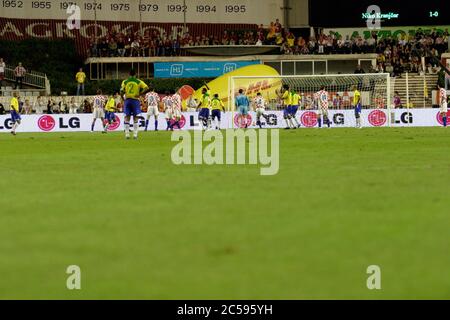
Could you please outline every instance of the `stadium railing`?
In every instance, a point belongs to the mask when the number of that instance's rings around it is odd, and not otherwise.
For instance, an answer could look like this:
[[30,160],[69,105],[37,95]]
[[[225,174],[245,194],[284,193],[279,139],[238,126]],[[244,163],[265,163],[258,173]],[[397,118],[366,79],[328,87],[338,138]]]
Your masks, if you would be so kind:
[[[24,78],[23,84],[33,87],[45,90],[45,92],[50,93],[50,83],[45,73],[38,72],[31,70],[32,71],[27,71]],[[6,66],[5,71],[5,79],[12,82],[15,82],[16,78],[14,72],[15,68],[10,66]]]

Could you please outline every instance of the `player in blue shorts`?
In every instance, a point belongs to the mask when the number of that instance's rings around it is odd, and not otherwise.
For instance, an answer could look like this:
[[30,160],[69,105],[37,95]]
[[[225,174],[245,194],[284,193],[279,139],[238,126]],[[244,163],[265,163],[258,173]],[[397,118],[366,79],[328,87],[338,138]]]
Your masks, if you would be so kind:
[[250,102],[247,96],[245,95],[244,94],[244,90],[240,89],[238,95],[235,100],[235,104],[238,112],[238,120],[240,124],[241,128],[242,127],[248,128],[248,124],[246,120],[249,110]]
[[115,114],[116,108],[116,100],[119,95],[117,91],[114,95],[109,98],[105,106],[105,119],[106,121],[105,132],[107,132],[109,126],[113,124],[114,124],[116,116]]
[[361,105],[361,94],[358,90],[356,86],[353,86],[354,93],[353,94],[353,103],[355,114],[356,124],[356,128],[362,128],[361,119],[362,106]]
[[198,117],[199,120],[202,124],[204,130],[207,130],[210,126],[211,121],[210,120],[210,116],[211,100],[209,88],[206,85],[206,87],[202,89],[202,99],[197,109],[200,108],[200,111]]
[[125,95],[124,109],[125,119],[124,123],[125,125],[125,131],[126,139],[130,139],[130,121],[132,115],[133,117],[134,140],[138,138],[138,118],[141,112],[140,101],[140,96],[144,95],[150,88],[142,81],[136,78],[136,74],[133,68],[130,72],[130,77],[122,82],[121,93]]
[[21,117],[19,113],[19,94],[16,92],[14,92],[10,104],[10,110],[11,120],[13,124],[11,134],[16,135],[16,130],[19,125],[20,125],[21,121]]
[[284,107],[283,114],[286,124],[286,128],[284,129],[288,129],[295,128],[292,122],[291,117],[292,112],[291,105],[291,94],[289,85],[285,84],[282,89],[279,93],[277,92],[278,97],[282,100],[283,106]]
[[220,130],[221,124],[221,111],[225,112],[225,107],[223,102],[219,99],[219,95],[218,94],[214,94],[214,96],[211,102],[211,109],[212,107],[211,116],[211,121],[213,124],[216,119],[217,121],[216,130]]
[[[291,125],[295,128],[300,128],[300,125],[296,117],[296,115],[298,111],[300,105],[301,97],[299,93],[296,92],[298,91],[292,90],[291,93],[291,103],[289,115],[289,121]],[[295,124],[291,121],[294,120]]]

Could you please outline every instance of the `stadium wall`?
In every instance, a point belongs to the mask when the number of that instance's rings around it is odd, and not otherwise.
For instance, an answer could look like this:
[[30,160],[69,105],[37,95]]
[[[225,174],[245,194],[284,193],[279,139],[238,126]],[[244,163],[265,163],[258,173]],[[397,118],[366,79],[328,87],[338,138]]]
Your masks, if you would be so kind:
[[[137,22],[141,21],[155,23],[183,23],[185,18],[187,22],[222,24],[240,24],[244,22],[248,24],[268,24],[278,18],[284,25],[283,7],[286,0],[211,0],[207,1],[201,0],[192,0],[186,1],[186,8],[181,1],[154,0],[150,1],[131,0],[127,1],[109,0],[97,0],[96,3],[92,0],[63,1],[59,0],[33,1],[25,0],[0,1],[0,17],[12,19],[32,19],[36,20],[45,19],[67,20],[74,13],[67,10],[70,4],[74,3],[78,4],[81,21],[124,21]],[[299,0],[304,2],[307,0]]]
[[[379,109],[374,109],[370,110],[363,110],[362,114],[363,124],[366,127],[433,127],[442,125],[442,120],[437,109],[396,109],[391,111]],[[32,115],[22,116],[23,120],[17,131],[18,132],[86,132],[91,130],[92,114],[63,114],[61,115]],[[355,127],[354,110],[330,110],[329,113],[333,128]],[[181,122],[182,130],[200,130],[201,126],[197,119],[199,114],[195,112],[184,112]],[[305,110],[297,113],[297,117],[303,128],[310,128],[317,127],[317,123],[316,112]],[[266,111],[270,118],[265,125],[266,128],[284,128],[283,111]],[[239,125],[237,114],[233,112],[228,112],[223,114],[222,123],[222,129],[235,128]],[[9,133],[12,127],[11,117],[6,115],[0,117],[0,133]],[[110,131],[115,131],[119,132],[124,130],[123,122],[123,114],[117,114],[116,125],[111,126]],[[250,112],[247,121],[250,128],[255,128],[255,112]],[[145,121],[143,117],[139,123],[140,128],[145,128]],[[160,123],[165,123],[164,114],[160,114],[159,119]],[[96,130],[101,130],[101,124],[97,123]],[[152,130],[153,126],[148,129]]]
[[[0,18],[0,39],[9,40],[22,40],[30,38],[47,39],[74,39],[79,54],[85,57],[90,45],[90,40],[95,34],[95,21],[81,21],[80,29],[70,30],[69,29],[65,20],[40,20],[20,19]],[[209,24],[189,23],[186,28],[194,34],[216,35],[219,36],[226,30],[246,30],[254,29],[258,26],[251,24]],[[140,26],[138,22],[99,21],[97,24],[98,33],[98,37],[102,37],[106,36],[108,31],[115,28],[126,33],[127,30],[138,30]],[[169,35],[175,35],[183,31],[183,25],[178,23],[143,23],[143,29],[152,31],[165,32]]]

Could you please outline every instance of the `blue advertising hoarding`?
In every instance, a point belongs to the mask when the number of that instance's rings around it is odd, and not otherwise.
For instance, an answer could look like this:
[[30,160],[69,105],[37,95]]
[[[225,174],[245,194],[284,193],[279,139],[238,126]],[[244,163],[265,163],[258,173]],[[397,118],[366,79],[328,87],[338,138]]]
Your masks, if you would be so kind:
[[254,61],[225,61],[203,62],[179,62],[157,63],[154,64],[154,78],[193,78],[197,77],[208,78],[213,78],[218,77],[242,67],[261,63],[258,59]]

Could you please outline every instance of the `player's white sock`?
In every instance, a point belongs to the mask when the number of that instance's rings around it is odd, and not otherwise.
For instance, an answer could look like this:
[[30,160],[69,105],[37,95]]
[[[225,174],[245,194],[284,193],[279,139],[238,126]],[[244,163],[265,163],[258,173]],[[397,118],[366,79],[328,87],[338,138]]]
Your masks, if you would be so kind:
[[289,122],[287,118],[284,119],[286,123],[286,127],[290,127]]
[[133,126],[134,132],[134,137],[137,138],[138,136],[138,128],[139,130],[138,124],[136,121]]
[[130,135],[130,126],[129,122],[126,122],[125,125],[125,134],[128,139]]
[[292,118],[289,118],[289,124],[292,128],[296,128],[295,127],[293,123]]
[[19,125],[18,122],[15,122],[12,128],[12,131],[15,133],[18,126]]
[[297,127],[301,125],[299,123],[295,116],[292,118],[294,120],[296,125],[297,125]]

